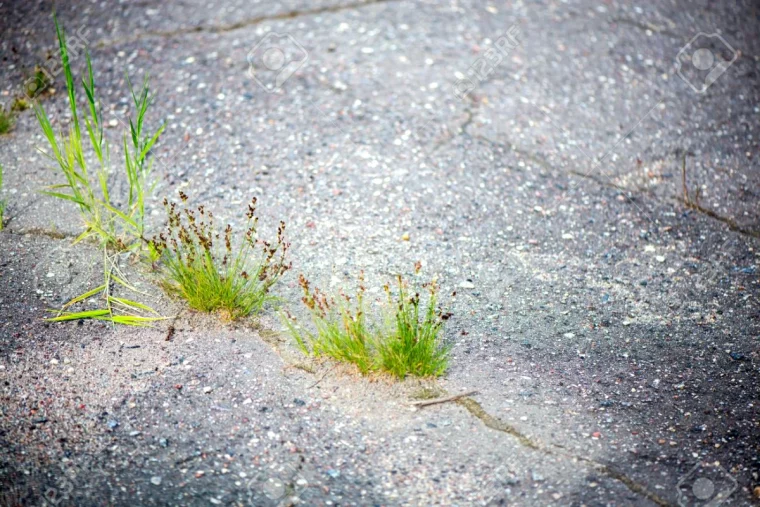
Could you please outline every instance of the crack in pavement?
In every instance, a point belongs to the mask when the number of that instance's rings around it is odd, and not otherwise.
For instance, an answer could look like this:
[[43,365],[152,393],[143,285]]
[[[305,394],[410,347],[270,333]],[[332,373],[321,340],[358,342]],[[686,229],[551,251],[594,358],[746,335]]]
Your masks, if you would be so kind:
[[668,27],[658,25],[645,21],[640,21],[625,17],[612,17],[609,22],[628,25],[641,30],[646,31],[648,30],[652,32],[686,40],[684,36],[671,30],[677,27],[673,21],[666,19]]
[[741,234],[760,239],[760,231],[746,228],[741,226],[734,220],[732,218],[723,216],[708,208],[706,208],[692,201],[688,201],[681,197],[674,197],[675,201],[680,203],[691,209],[716,220],[724,223],[728,226],[730,230],[737,232]]
[[622,483],[631,491],[644,497],[660,506],[670,506],[671,504],[639,483],[629,477],[622,472],[611,467],[611,466],[586,457],[574,454],[559,444],[551,444],[562,450],[560,454],[537,442],[502,420],[489,414],[477,401],[469,397],[457,399],[456,403],[462,406],[472,415],[481,420],[486,427],[511,435],[522,445],[531,449],[550,455],[562,456],[588,464],[598,472]]
[[169,30],[156,30],[143,32],[127,37],[103,40],[94,46],[98,48],[110,47],[137,41],[146,38],[156,37],[161,38],[181,36],[196,33],[225,33],[257,25],[268,21],[272,21],[293,19],[305,16],[339,12],[379,4],[387,3],[398,0],[369,0],[361,2],[356,2],[340,5],[335,5],[309,9],[288,11],[275,14],[258,16],[233,23],[214,25],[205,25]]
[[47,237],[53,239],[58,239],[75,238],[79,236],[77,234],[69,233],[37,227],[30,228],[17,230],[7,229],[7,234],[41,237]]
[[[471,110],[465,109],[468,116],[459,128],[459,132],[440,142],[435,146],[435,150],[448,143],[460,135],[465,135],[473,139],[478,139],[487,143],[492,146],[510,150],[549,171],[568,174],[591,180],[602,186],[615,189],[619,191],[625,191],[640,195],[647,194],[653,196],[651,191],[621,186],[611,180],[606,181],[591,174],[572,169],[565,172],[558,169],[537,154],[520,148],[516,145],[508,141],[505,143],[493,140],[481,134],[472,135],[467,129],[472,123],[474,115]],[[692,202],[687,202],[676,195],[675,200],[704,215],[727,225],[730,230],[749,237],[760,239],[760,230],[749,229],[740,225],[734,220],[719,214],[714,211]],[[664,202],[654,198],[654,201],[664,204]]]

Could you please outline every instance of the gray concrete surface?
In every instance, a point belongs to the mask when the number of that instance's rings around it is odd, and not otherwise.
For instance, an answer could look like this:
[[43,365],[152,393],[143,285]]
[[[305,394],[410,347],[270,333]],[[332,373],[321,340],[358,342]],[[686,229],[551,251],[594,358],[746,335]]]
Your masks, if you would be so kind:
[[[758,388],[760,187],[757,5],[747,2],[555,2],[403,1],[347,2],[68,2],[56,6],[65,29],[86,36],[112,136],[118,136],[128,103],[124,71],[136,81],[148,72],[157,97],[151,120],[168,124],[155,151],[156,190],[149,205],[152,228],[161,225],[160,199],[181,189],[239,226],[246,201],[258,195],[265,229],[288,222],[294,268],[277,291],[298,314],[298,272],[328,287],[348,284],[361,268],[374,286],[422,261],[426,275],[438,274],[445,293],[457,292],[445,338],[454,346],[451,369],[440,381],[374,382],[324,364],[307,366],[282,335],[274,311],[256,322],[228,325],[188,312],[165,296],[137,266],[133,278],[166,315],[179,315],[173,340],[166,341],[168,322],[140,332],[93,323],[47,324],[44,312],[97,282],[99,253],[89,245],[69,245],[81,227],[76,210],[37,192],[60,177],[36,151],[44,141],[31,111],[22,113],[13,132],[0,138],[8,222],[0,237],[0,449],[0,498],[75,505],[626,505],[704,505],[691,487],[697,479],[731,495],[725,505],[749,505],[760,482]],[[8,104],[36,65],[52,66],[56,53],[50,1],[0,3],[2,101]],[[677,55],[697,34],[719,32],[737,58],[703,94],[696,93],[673,68]],[[289,35],[287,56],[305,50],[309,59],[273,94],[249,76],[249,52],[271,32]],[[513,24],[520,28],[520,45],[492,66],[464,99],[454,93],[461,79]],[[407,403],[424,388],[454,393],[476,389],[478,406],[452,403],[414,411]],[[60,125],[67,124],[61,77],[40,100]],[[690,196],[701,190],[698,209],[679,202],[684,157]],[[694,469],[700,461],[721,466]]]

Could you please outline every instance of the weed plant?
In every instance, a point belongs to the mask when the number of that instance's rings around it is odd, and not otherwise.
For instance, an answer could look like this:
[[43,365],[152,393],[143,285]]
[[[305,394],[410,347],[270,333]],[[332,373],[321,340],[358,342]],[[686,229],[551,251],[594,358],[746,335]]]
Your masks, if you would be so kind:
[[398,292],[394,296],[389,285],[385,285],[388,308],[384,315],[388,321],[384,327],[391,331],[376,343],[380,369],[400,378],[404,378],[408,374],[421,377],[438,376],[444,373],[448,365],[449,348],[443,344],[440,335],[445,322],[451,314],[441,312],[437,306],[439,289],[435,280],[421,286],[427,293],[427,301],[424,305],[421,300],[421,293],[420,289],[410,290],[409,284],[398,274],[396,287]]
[[[118,267],[118,254],[109,255],[105,246],[103,247],[104,279],[103,284],[68,301],[58,310],[50,310],[55,316],[46,320],[53,322],[90,319],[110,322],[116,324],[135,326],[149,326],[152,322],[165,319],[154,310],[146,305],[135,301],[114,295],[115,289],[119,286],[133,292],[142,294],[137,289],[127,282],[125,277]],[[70,311],[74,306],[83,303],[96,296],[100,296],[103,302],[102,306],[94,310]]]
[[[221,233],[217,231],[212,212],[200,206],[195,210],[186,208],[179,210],[176,203],[164,202],[168,217],[167,229],[151,241],[152,250],[161,263],[162,285],[170,292],[186,300],[191,308],[206,312],[220,312],[226,319],[233,320],[258,313],[266,303],[275,300],[269,291],[290,267],[286,260],[289,245],[285,240],[285,223],[280,221],[276,242],[272,243],[258,239],[258,219],[255,214],[257,202],[255,198],[249,204],[246,216],[248,220],[247,229],[239,244],[234,245],[232,227],[228,224]],[[180,198],[183,205],[188,201],[187,196],[180,192]]]
[[[129,120],[129,132],[123,134],[124,173],[129,189],[125,204],[118,204],[124,196],[113,197],[110,186],[111,166],[109,141],[104,137],[102,117],[96,97],[95,83],[89,53],[86,53],[86,76],[81,80],[87,106],[81,115],[77,105],[76,88],[70,65],[64,32],[55,18],[55,23],[64,73],[71,117],[71,125],[67,134],[62,132],[56,134],[44,108],[37,102],[34,107],[37,118],[53,154],[47,154],[57,165],[65,178],[65,183],[51,186],[45,193],[54,197],[72,202],[78,207],[87,228],[76,241],[95,235],[107,247],[118,250],[124,250],[139,246],[144,239],[144,213],[146,186],[152,163],[149,153],[164,127],[151,134],[145,133],[144,122],[147,111],[153,100],[149,93],[147,76],[138,94],[133,88],[127,75],[127,81],[134,105],[135,118]],[[92,171],[85,160],[85,146],[88,142],[97,160],[97,167]]]
[[[4,227],[4,215],[6,208],[7,203],[4,199],[0,198],[0,231],[2,231]],[[3,168],[0,164],[0,191],[2,191],[3,183]]]
[[[359,277],[359,286],[355,297],[351,297],[342,292],[336,297],[328,296],[318,288],[312,288],[308,280],[301,274],[298,280],[304,294],[302,300],[310,314],[314,331],[309,331],[298,325],[293,317],[288,315],[285,321],[290,332],[303,352],[311,355],[329,357],[336,360],[354,364],[361,373],[385,372],[402,379],[408,375],[421,377],[440,376],[446,371],[449,358],[449,347],[444,344],[441,336],[444,324],[450,315],[441,311],[438,307],[437,298],[439,289],[435,281],[411,289],[410,284],[399,275],[396,281],[395,294],[390,285],[385,286],[387,301],[381,307],[380,318],[376,320],[368,319],[365,306],[365,290],[363,276]],[[419,289],[428,293],[424,303]]]
[[304,293],[302,300],[310,312],[316,332],[299,331],[290,318],[285,321],[302,351],[319,356],[326,356],[344,362],[353,363],[364,375],[377,368],[372,352],[372,343],[378,333],[367,320],[364,305],[365,288],[362,275],[360,281],[354,304],[349,296],[342,293],[336,298],[328,296],[318,288],[311,289],[310,282],[300,274],[299,283]]
[[5,134],[11,131],[15,124],[15,116],[13,112],[4,108],[0,107],[0,135]]

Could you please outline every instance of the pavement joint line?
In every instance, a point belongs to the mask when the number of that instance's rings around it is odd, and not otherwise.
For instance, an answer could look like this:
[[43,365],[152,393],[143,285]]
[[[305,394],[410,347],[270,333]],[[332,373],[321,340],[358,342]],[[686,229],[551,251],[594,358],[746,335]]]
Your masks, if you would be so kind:
[[[665,99],[660,99],[657,104],[651,107],[644,116],[639,119],[632,127],[598,158],[591,157],[582,148],[580,151],[587,156],[593,165],[586,175],[590,175],[598,169],[599,169],[603,161],[623,140],[627,139],[652,112],[656,108],[663,103]],[[631,200],[630,202],[637,208],[637,210],[648,218],[651,223],[656,223],[654,217]],[[600,171],[601,175],[612,181],[612,176],[608,173],[604,171]],[[546,115],[551,125],[557,128],[547,113],[539,109],[539,111]],[[560,128],[564,135],[566,130]]]
[[[587,464],[602,474],[620,482],[627,487],[630,491],[646,498],[659,506],[668,507],[672,505],[667,501],[623,473],[605,464],[592,459],[569,452],[562,446],[558,444],[553,444],[556,448],[563,449],[562,453],[556,452],[525,435],[513,426],[490,414],[475,400],[467,395],[450,400],[463,407],[473,416],[479,419],[488,428],[505,433],[513,437],[523,446],[542,453],[550,455],[561,456]],[[261,336],[262,340],[271,346],[284,362],[298,368],[299,364],[284,356],[282,350],[279,345]],[[319,383],[337,367],[337,363],[321,375],[319,379],[307,389],[311,388]],[[275,330],[267,330],[274,334],[280,334]],[[260,336],[263,329],[258,329]],[[444,395],[449,394],[443,389]]]
[[479,419],[488,428],[508,434],[515,438],[521,445],[545,454],[566,457],[589,465],[600,473],[620,482],[633,492],[648,499],[657,505],[665,507],[672,505],[655,493],[651,492],[647,487],[608,465],[589,458],[572,453],[562,446],[557,444],[552,444],[563,452],[557,452],[545,446],[525,435],[511,425],[490,414],[475,400],[469,397],[462,397],[455,402],[465,408],[470,414]]
[[[659,26],[646,21],[640,21],[625,17],[613,17],[609,20],[614,23],[624,24],[646,31],[648,30],[652,32],[686,40],[686,38],[679,34],[670,30],[664,26]],[[670,19],[665,19],[670,26],[670,28],[674,28],[676,26]]]
[[22,236],[26,236],[47,237],[53,239],[58,239],[60,240],[68,238],[75,238],[79,235],[72,233],[68,233],[49,229],[45,229],[37,227],[32,227],[32,228],[13,230],[7,228],[7,233]]
[[[741,226],[732,219],[724,216],[694,203],[685,202],[682,198],[675,196],[675,201],[683,204],[691,209],[725,224],[733,231],[747,236],[760,239],[760,231],[746,228]],[[510,142],[503,143],[489,138],[481,134],[473,136],[463,128],[460,132],[473,138],[482,140],[494,146],[505,147],[547,170],[562,172],[536,154],[522,149]],[[608,181],[598,177],[589,172],[574,170],[567,170],[568,174],[591,180],[602,186],[615,189],[619,191],[625,191],[637,194],[652,194],[651,192],[637,188],[631,188],[618,185],[609,176],[605,175]],[[651,215],[643,211],[633,200],[627,199],[636,207],[651,219]],[[453,136],[449,139],[438,144],[440,145],[449,141],[457,136]],[[462,127],[472,122],[469,118]],[[664,203],[655,198],[655,202]]]
[[741,226],[734,220],[729,217],[723,216],[708,208],[706,208],[694,202],[687,201],[682,197],[674,196],[675,201],[680,203],[691,209],[716,220],[726,224],[730,230],[737,232],[741,234],[760,239],[760,231],[745,228]]
[[170,30],[164,30],[146,31],[127,37],[99,41],[94,47],[100,48],[111,47],[136,41],[146,38],[161,38],[174,37],[198,33],[225,33],[257,25],[269,21],[288,20],[306,16],[333,13],[379,4],[392,2],[398,0],[369,0],[361,2],[353,2],[348,4],[327,6],[312,9],[296,10],[287,11],[272,15],[262,15],[234,23],[214,25],[202,25],[186,28],[181,28]]

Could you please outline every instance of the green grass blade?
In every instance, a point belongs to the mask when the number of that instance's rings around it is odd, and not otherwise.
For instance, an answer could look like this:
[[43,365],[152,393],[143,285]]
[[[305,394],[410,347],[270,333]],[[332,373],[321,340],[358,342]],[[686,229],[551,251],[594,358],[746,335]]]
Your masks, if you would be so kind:
[[71,306],[79,302],[87,299],[106,289],[106,285],[102,285],[98,287],[76,297],[70,300],[62,306],[62,310]]
[[65,34],[58,22],[55,10],[53,15],[60,51],[70,106],[75,130],[77,137],[81,137],[75,97],[75,90],[73,76],[71,70],[67,46],[65,38]]
[[106,202],[101,201],[97,201],[108,210],[120,217],[123,220],[134,228],[138,228],[137,222],[132,218],[128,216],[124,213]]
[[157,140],[160,135],[163,131],[166,125],[162,125],[157,131],[154,135],[146,144],[143,149],[138,158],[138,163],[142,162],[145,158],[147,154]]
[[130,300],[124,298],[120,298],[115,296],[109,296],[109,300],[120,304],[124,306],[143,310],[158,315],[158,312],[146,305]]
[[57,198],[71,201],[81,206],[88,206],[82,200],[70,195],[57,192],[45,191],[44,189],[41,193]]
[[114,315],[114,316],[105,318],[101,317],[93,317],[99,320],[107,320],[118,324],[136,326],[149,326],[153,322],[169,319],[171,317],[147,317],[128,315]]
[[54,317],[45,319],[46,321],[55,322],[69,321],[73,320],[86,319],[99,319],[110,314],[110,311],[106,309],[102,309],[98,310],[95,310],[79,312],[69,313],[71,312],[66,312],[61,315]]

